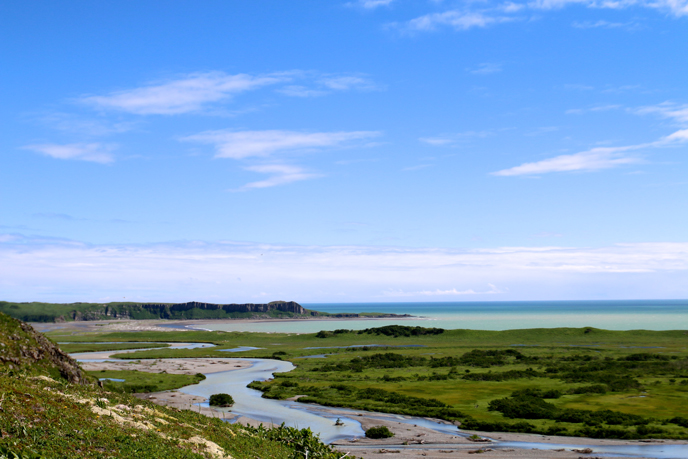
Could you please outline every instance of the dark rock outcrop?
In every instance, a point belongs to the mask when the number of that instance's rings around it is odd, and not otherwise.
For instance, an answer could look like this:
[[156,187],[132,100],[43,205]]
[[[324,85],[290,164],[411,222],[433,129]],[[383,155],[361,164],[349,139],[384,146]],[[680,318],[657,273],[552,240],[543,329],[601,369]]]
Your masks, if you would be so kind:
[[188,311],[194,309],[217,311],[221,310],[227,313],[237,312],[240,313],[264,313],[275,310],[276,311],[288,312],[296,314],[304,314],[308,311],[297,303],[293,302],[278,301],[265,304],[218,304],[195,302],[172,304],[144,304],[140,306],[154,314],[167,315],[180,311]]

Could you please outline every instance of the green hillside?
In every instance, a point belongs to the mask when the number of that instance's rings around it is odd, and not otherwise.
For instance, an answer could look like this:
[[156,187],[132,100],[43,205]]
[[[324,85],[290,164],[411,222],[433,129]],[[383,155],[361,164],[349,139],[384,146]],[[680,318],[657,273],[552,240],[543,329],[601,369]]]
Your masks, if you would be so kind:
[[109,392],[93,384],[74,361],[64,354],[50,341],[26,324],[0,313],[0,457],[19,458],[53,458],[76,457],[83,458],[192,459],[252,459],[257,458],[293,459],[305,457],[333,459],[341,457],[307,431],[290,428],[257,429],[228,424],[219,419],[212,419],[191,411],[161,407],[126,394]]

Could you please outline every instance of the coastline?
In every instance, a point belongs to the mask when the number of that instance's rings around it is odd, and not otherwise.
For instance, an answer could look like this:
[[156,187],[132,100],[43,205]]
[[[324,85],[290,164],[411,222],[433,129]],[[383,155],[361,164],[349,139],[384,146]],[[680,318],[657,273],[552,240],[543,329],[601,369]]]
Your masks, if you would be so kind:
[[314,322],[353,321],[369,321],[388,320],[392,318],[396,320],[416,320],[422,318],[421,316],[404,316],[400,315],[396,317],[369,317],[365,316],[357,317],[321,317],[315,316],[299,318],[277,319],[272,318],[266,319],[258,319],[254,318],[248,319],[186,319],[182,320],[172,319],[147,319],[143,320],[131,319],[121,319],[90,321],[75,321],[54,323],[38,322],[30,323],[33,328],[42,333],[58,331],[105,332],[129,331],[133,332],[142,331],[158,331],[162,332],[179,331],[214,331],[201,327],[205,324],[243,324],[266,323],[293,323],[305,321]]

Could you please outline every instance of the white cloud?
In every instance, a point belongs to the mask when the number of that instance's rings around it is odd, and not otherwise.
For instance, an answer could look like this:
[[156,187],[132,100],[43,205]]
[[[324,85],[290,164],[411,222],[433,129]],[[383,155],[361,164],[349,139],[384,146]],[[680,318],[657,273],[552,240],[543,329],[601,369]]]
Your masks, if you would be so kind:
[[353,89],[364,90],[371,90],[377,88],[369,79],[358,76],[327,76],[318,80],[319,83],[328,88],[341,91]]
[[267,85],[275,84],[289,79],[288,74],[276,74],[264,76],[253,76],[244,74],[230,75],[220,72],[207,72],[205,73],[194,73],[175,80],[122,91],[117,91],[105,96],[89,96],[81,98],[82,102],[102,108],[113,109],[140,115],[158,114],[163,115],[171,115],[199,111],[211,103],[227,99],[233,95]]
[[452,10],[440,13],[433,13],[418,17],[403,24],[403,29],[410,31],[430,31],[435,30],[439,26],[448,26],[458,30],[466,30],[478,27],[482,28],[493,24],[507,22],[515,20],[513,17],[492,15],[481,12],[467,12],[455,10]]
[[639,114],[656,114],[664,118],[672,119],[682,124],[688,123],[688,104],[681,105],[670,102],[665,102],[657,105],[643,107],[633,110],[634,113]]
[[467,70],[473,74],[484,75],[496,73],[501,72],[502,68],[501,64],[493,63],[481,63],[475,68]]
[[537,162],[527,163],[508,169],[501,170],[493,173],[491,175],[504,176],[533,175],[555,172],[586,171],[593,171],[615,167],[626,164],[630,164],[639,162],[638,158],[629,157],[624,155],[623,152],[628,151],[629,147],[622,147],[618,148],[608,147],[604,148],[600,147],[587,151],[569,155],[562,155]]
[[347,3],[347,6],[356,6],[361,7],[367,9],[374,9],[383,6],[388,6],[392,4],[395,0],[359,0],[354,3]]
[[602,28],[622,28],[631,29],[635,30],[639,28],[638,24],[633,22],[627,23],[610,22],[603,20],[599,20],[595,21],[582,21],[584,22],[576,21],[571,24],[575,28],[583,29]]
[[496,130],[485,130],[483,131],[469,131],[452,134],[447,134],[435,137],[428,137],[418,138],[419,141],[435,146],[441,146],[448,145],[474,138],[485,138],[495,134]]
[[80,135],[93,136],[103,136],[131,131],[135,124],[127,122],[117,122],[111,123],[101,119],[94,119],[81,117],[73,114],[56,112],[39,116],[39,120],[54,129],[76,133]]
[[55,144],[38,144],[25,146],[24,149],[34,151],[57,159],[72,160],[81,160],[106,164],[114,161],[114,157],[111,152],[116,148],[114,145],[106,145],[98,143],[89,143],[87,144],[79,143],[73,144],[65,144],[61,145]]
[[380,132],[368,131],[330,132],[319,132],[313,133],[294,131],[273,130],[255,131],[244,131],[219,130],[215,131],[208,131],[183,138],[184,141],[192,141],[214,145],[216,149],[215,157],[220,158],[245,159],[251,157],[268,157],[278,153],[290,152],[297,150],[308,150],[342,146],[350,142],[379,136]]
[[405,297],[450,296],[479,295],[488,295],[502,293],[497,287],[491,284],[487,285],[491,288],[486,291],[477,291],[472,289],[464,290],[458,290],[454,288],[446,290],[437,289],[435,290],[425,290],[413,292],[408,292],[401,290],[384,291],[382,296],[391,297]]
[[280,164],[270,164],[245,167],[245,169],[250,171],[273,175],[269,178],[264,180],[249,183],[235,191],[245,191],[255,189],[265,188],[283,185],[299,181],[322,177],[321,174],[310,173],[300,167]]
[[317,97],[327,95],[329,92],[321,89],[314,89],[301,85],[289,85],[284,87],[277,90],[280,93],[288,96],[295,97]]
[[649,6],[664,10],[667,10],[673,14],[678,17],[688,15],[688,1],[684,0],[655,0],[648,3],[648,7]]
[[572,109],[566,110],[565,114],[583,114],[589,112],[601,112],[613,110],[622,108],[622,105],[612,104],[603,105],[595,106],[590,108],[582,109]]
[[627,152],[635,151],[643,149],[665,147],[688,142],[688,129],[684,129],[675,132],[656,141],[642,144],[619,147],[599,147],[586,151],[569,155],[562,155],[537,162],[525,163],[519,166],[494,172],[490,175],[503,176],[535,175],[555,172],[592,171],[617,167],[623,165],[642,162],[640,158],[628,155]]
[[342,75],[334,75],[330,74],[320,75],[313,72],[309,72],[305,74],[313,79],[311,86],[301,85],[289,85],[277,90],[281,94],[294,97],[317,97],[327,95],[337,91],[369,91],[381,89],[381,88],[368,78],[362,76]]
[[[8,300],[88,301],[106,297],[150,301],[190,301],[239,302],[250,301],[262,292],[272,292],[272,299],[292,299],[298,301],[372,301],[388,292],[418,292],[417,299],[442,298],[463,293],[475,299],[576,299],[605,298],[684,298],[688,296],[688,242],[619,244],[603,247],[506,247],[471,249],[346,246],[307,246],[239,243],[210,243],[200,242],[141,245],[92,245],[69,241],[44,241],[14,235],[0,236],[0,289]],[[484,288],[489,284],[499,286],[499,294]]]
[[451,144],[456,142],[456,140],[452,138],[442,137],[432,137],[430,138],[419,138],[419,141],[432,145],[437,146],[441,146]]
[[[614,9],[619,10],[635,6],[662,10],[667,11],[677,17],[688,15],[688,0],[530,0],[532,1],[514,2],[510,1],[476,10],[451,10],[423,15],[402,23],[393,23],[388,25],[408,31],[434,31],[440,26],[448,26],[458,30],[465,30],[513,21],[520,19],[513,14],[529,10],[542,11],[562,9],[571,5],[579,5],[586,8],[599,9]],[[602,20],[597,21],[573,22],[574,27],[586,29],[595,28],[617,28],[621,27],[631,30],[636,30],[641,27],[636,22],[624,23],[615,23]]]

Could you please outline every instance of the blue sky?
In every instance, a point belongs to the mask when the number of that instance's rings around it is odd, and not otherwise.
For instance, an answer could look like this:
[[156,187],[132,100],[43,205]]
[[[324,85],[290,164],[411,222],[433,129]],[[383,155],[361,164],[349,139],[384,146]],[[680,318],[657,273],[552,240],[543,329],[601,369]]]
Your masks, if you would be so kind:
[[455,1],[419,0],[138,2],[6,2],[0,6],[0,123],[0,289],[7,300],[104,301],[126,298],[145,301],[255,301],[289,299],[306,302],[507,300],[688,297],[688,79],[688,3],[684,0],[611,0]]

